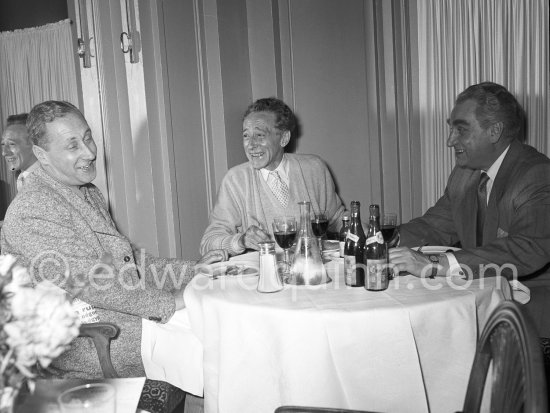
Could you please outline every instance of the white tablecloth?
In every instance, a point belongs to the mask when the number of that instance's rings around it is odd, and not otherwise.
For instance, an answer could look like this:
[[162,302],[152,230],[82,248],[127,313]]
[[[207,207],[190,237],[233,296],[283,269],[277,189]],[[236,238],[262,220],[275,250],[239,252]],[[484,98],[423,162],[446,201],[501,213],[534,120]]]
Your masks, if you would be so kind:
[[[257,276],[221,277],[216,280],[200,275],[195,277],[184,294],[192,330],[202,344],[203,358],[205,412],[272,413],[277,406],[291,404],[347,408],[391,412],[450,412],[461,409],[476,347],[477,336],[490,312],[505,298],[511,298],[508,282],[501,278],[479,280],[467,283],[448,279],[422,280],[412,276],[401,277],[391,282],[389,289],[383,292],[370,292],[362,288],[345,287],[342,260],[326,265],[334,281],[319,288],[288,286],[279,293],[265,294],[256,292]],[[257,260],[257,254],[252,254],[248,259]]]

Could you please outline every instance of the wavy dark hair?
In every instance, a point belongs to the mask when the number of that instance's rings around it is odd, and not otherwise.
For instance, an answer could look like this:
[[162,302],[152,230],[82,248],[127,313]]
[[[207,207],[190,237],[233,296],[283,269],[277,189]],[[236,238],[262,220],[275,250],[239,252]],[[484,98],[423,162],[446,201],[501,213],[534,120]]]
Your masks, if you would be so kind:
[[475,100],[478,105],[476,111],[476,117],[482,127],[486,128],[495,123],[502,122],[504,126],[503,131],[503,136],[510,140],[515,138],[523,140],[525,132],[525,113],[522,107],[513,95],[503,86],[499,84],[491,82],[483,82],[469,87],[457,96],[455,104],[458,104],[470,99]]
[[272,112],[276,115],[275,125],[279,130],[293,132],[296,126],[296,119],[294,114],[290,108],[280,99],[273,97],[259,99],[248,106],[243,116],[243,121],[250,113],[261,112]]
[[20,113],[22,114],[17,114],[8,116],[6,126],[19,125],[26,125],[26,122],[28,118],[28,113]]
[[49,142],[49,140],[46,135],[46,123],[49,123],[53,121],[57,118],[61,118],[66,116],[69,114],[75,114],[85,120],[85,119],[81,111],[75,106],[69,102],[65,101],[58,101],[50,100],[38,104],[34,106],[29,114],[26,125],[31,139],[34,144],[43,148],[46,149]]

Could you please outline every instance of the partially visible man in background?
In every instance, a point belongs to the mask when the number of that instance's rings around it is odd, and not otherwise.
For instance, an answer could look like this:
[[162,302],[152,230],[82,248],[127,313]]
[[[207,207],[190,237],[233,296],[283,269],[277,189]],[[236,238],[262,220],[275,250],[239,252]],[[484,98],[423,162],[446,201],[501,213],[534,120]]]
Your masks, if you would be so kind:
[[26,127],[26,123],[28,116],[27,112],[22,114],[12,115],[7,118],[7,123],[6,128],[3,133],[1,142],[2,148],[2,154],[5,158],[9,169],[15,173],[17,178],[16,184],[18,192],[21,189],[28,174],[38,167],[37,160],[33,152],[33,146]]

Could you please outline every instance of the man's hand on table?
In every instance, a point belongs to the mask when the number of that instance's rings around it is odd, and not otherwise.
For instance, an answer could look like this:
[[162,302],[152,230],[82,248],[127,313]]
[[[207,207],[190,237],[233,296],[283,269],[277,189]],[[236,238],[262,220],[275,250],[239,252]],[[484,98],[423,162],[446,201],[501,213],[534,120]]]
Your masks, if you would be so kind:
[[[418,252],[406,247],[397,247],[389,250],[389,262],[400,272],[407,272],[418,277],[430,277],[432,274],[432,263],[428,257],[422,253]],[[448,259],[445,254],[440,254],[437,275],[445,275],[449,267]]]
[[247,230],[241,237],[239,241],[240,245],[246,249],[259,250],[259,243],[271,241],[270,234],[261,228],[255,225],[251,225]]
[[227,261],[229,257],[227,251],[219,249],[220,250],[213,250],[209,251],[202,256],[197,262],[196,265],[206,265],[222,261]]
[[[196,266],[199,265],[206,265],[222,261],[228,261],[228,255],[227,251],[223,250],[211,250],[206,253],[196,262]],[[175,301],[177,311],[186,307],[185,306],[183,295],[184,288],[174,291],[173,294]]]

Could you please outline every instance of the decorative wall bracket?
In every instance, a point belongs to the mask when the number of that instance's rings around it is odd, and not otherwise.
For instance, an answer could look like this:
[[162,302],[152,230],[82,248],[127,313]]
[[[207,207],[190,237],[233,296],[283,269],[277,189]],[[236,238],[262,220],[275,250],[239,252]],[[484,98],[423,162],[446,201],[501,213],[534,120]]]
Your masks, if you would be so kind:
[[130,59],[130,63],[135,63],[139,62],[139,48],[140,44],[139,39],[139,33],[136,27],[136,17],[135,0],[125,0],[126,10],[127,31],[123,31],[120,36],[121,49],[124,54],[129,53]]
[[82,58],[84,68],[90,68],[91,66],[90,39],[88,25],[88,18],[87,13],[86,0],[78,0],[78,14],[80,30],[80,36],[77,42],[77,52],[79,57]]

